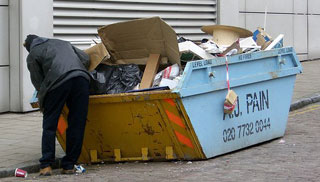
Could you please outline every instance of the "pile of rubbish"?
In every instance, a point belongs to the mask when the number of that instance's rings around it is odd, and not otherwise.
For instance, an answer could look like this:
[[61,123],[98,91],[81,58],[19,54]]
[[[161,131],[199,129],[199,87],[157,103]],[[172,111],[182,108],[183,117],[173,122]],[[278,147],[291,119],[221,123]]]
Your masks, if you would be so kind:
[[203,39],[197,42],[181,37],[177,38],[175,31],[159,17],[147,18],[111,24],[97,30],[102,42],[84,51],[90,55],[90,65],[89,70],[93,79],[90,90],[90,95],[109,94],[155,90],[172,90],[178,85],[183,69],[188,61],[214,59],[217,57],[222,57],[273,49],[283,47],[283,33],[274,39],[261,28],[257,28],[254,32],[238,27],[219,25],[215,25],[203,26],[200,30],[213,36],[211,39]]

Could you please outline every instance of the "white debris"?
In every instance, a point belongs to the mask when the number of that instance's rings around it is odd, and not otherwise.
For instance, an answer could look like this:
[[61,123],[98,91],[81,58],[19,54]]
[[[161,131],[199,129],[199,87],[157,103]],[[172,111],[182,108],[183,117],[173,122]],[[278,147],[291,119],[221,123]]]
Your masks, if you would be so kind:
[[277,143],[282,144],[286,142],[284,141],[286,140],[282,139]]

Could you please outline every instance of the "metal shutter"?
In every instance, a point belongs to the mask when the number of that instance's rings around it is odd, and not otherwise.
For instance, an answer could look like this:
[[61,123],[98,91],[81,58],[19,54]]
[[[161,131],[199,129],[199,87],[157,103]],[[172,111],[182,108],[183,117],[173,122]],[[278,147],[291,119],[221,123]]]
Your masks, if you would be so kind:
[[97,32],[97,28],[108,24],[140,18],[159,16],[171,26],[174,28],[178,35],[194,40],[200,40],[205,37],[207,37],[199,28],[204,25],[216,24],[217,16],[217,0],[98,0],[92,1],[86,0],[53,0],[54,15],[54,37],[70,41],[79,47],[85,48],[86,47],[93,43],[93,39],[98,40]]

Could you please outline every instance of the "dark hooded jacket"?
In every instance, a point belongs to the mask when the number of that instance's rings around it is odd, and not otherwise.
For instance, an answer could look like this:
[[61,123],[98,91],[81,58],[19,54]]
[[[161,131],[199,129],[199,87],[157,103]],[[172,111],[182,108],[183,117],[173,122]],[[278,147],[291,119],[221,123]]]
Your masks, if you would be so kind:
[[34,86],[38,92],[38,97],[39,101],[40,109],[43,110],[43,104],[46,94],[51,90],[56,88],[63,83],[71,78],[81,76],[90,81],[90,75],[87,71],[89,64],[89,57],[86,53],[79,49],[73,46],[68,42],[62,40],[54,39],[49,39],[41,37],[36,37],[31,41],[29,49],[30,50],[29,54],[27,58],[27,65],[30,72],[32,82]]

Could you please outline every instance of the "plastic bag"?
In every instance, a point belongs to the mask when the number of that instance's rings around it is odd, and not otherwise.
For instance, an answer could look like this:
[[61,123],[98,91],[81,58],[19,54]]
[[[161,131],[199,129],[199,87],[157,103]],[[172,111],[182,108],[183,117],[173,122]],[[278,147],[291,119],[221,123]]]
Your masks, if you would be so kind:
[[160,83],[163,78],[172,80],[179,75],[180,69],[178,65],[179,64],[175,64],[173,65],[168,67],[163,70],[155,75],[154,81],[153,83],[153,87],[159,86]]
[[127,64],[125,65],[120,65],[116,66],[116,68],[113,72],[107,86],[107,93],[109,94],[122,93],[132,89],[141,82],[142,77],[142,73],[137,65],[131,64]]
[[206,39],[203,39],[201,44],[199,46],[207,52],[213,54],[222,53],[223,51],[223,50],[219,48],[219,47],[214,41]]
[[108,65],[100,64],[95,70],[91,72],[93,79],[91,82],[90,87],[90,93],[91,95],[98,94],[111,94],[122,93],[132,89],[141,82],[142,74],[142,73],[137,65],[131,64],[118,65],[112,66]]
[[100,64],[96,69],[90,72],[90,73],[92,77],[90,84],[90,94],[92,95],[101,94],[105,94],[107,91],[107,83],[108,85],[112,72],[113,74],[114,67],[113,67],[106,65]]

